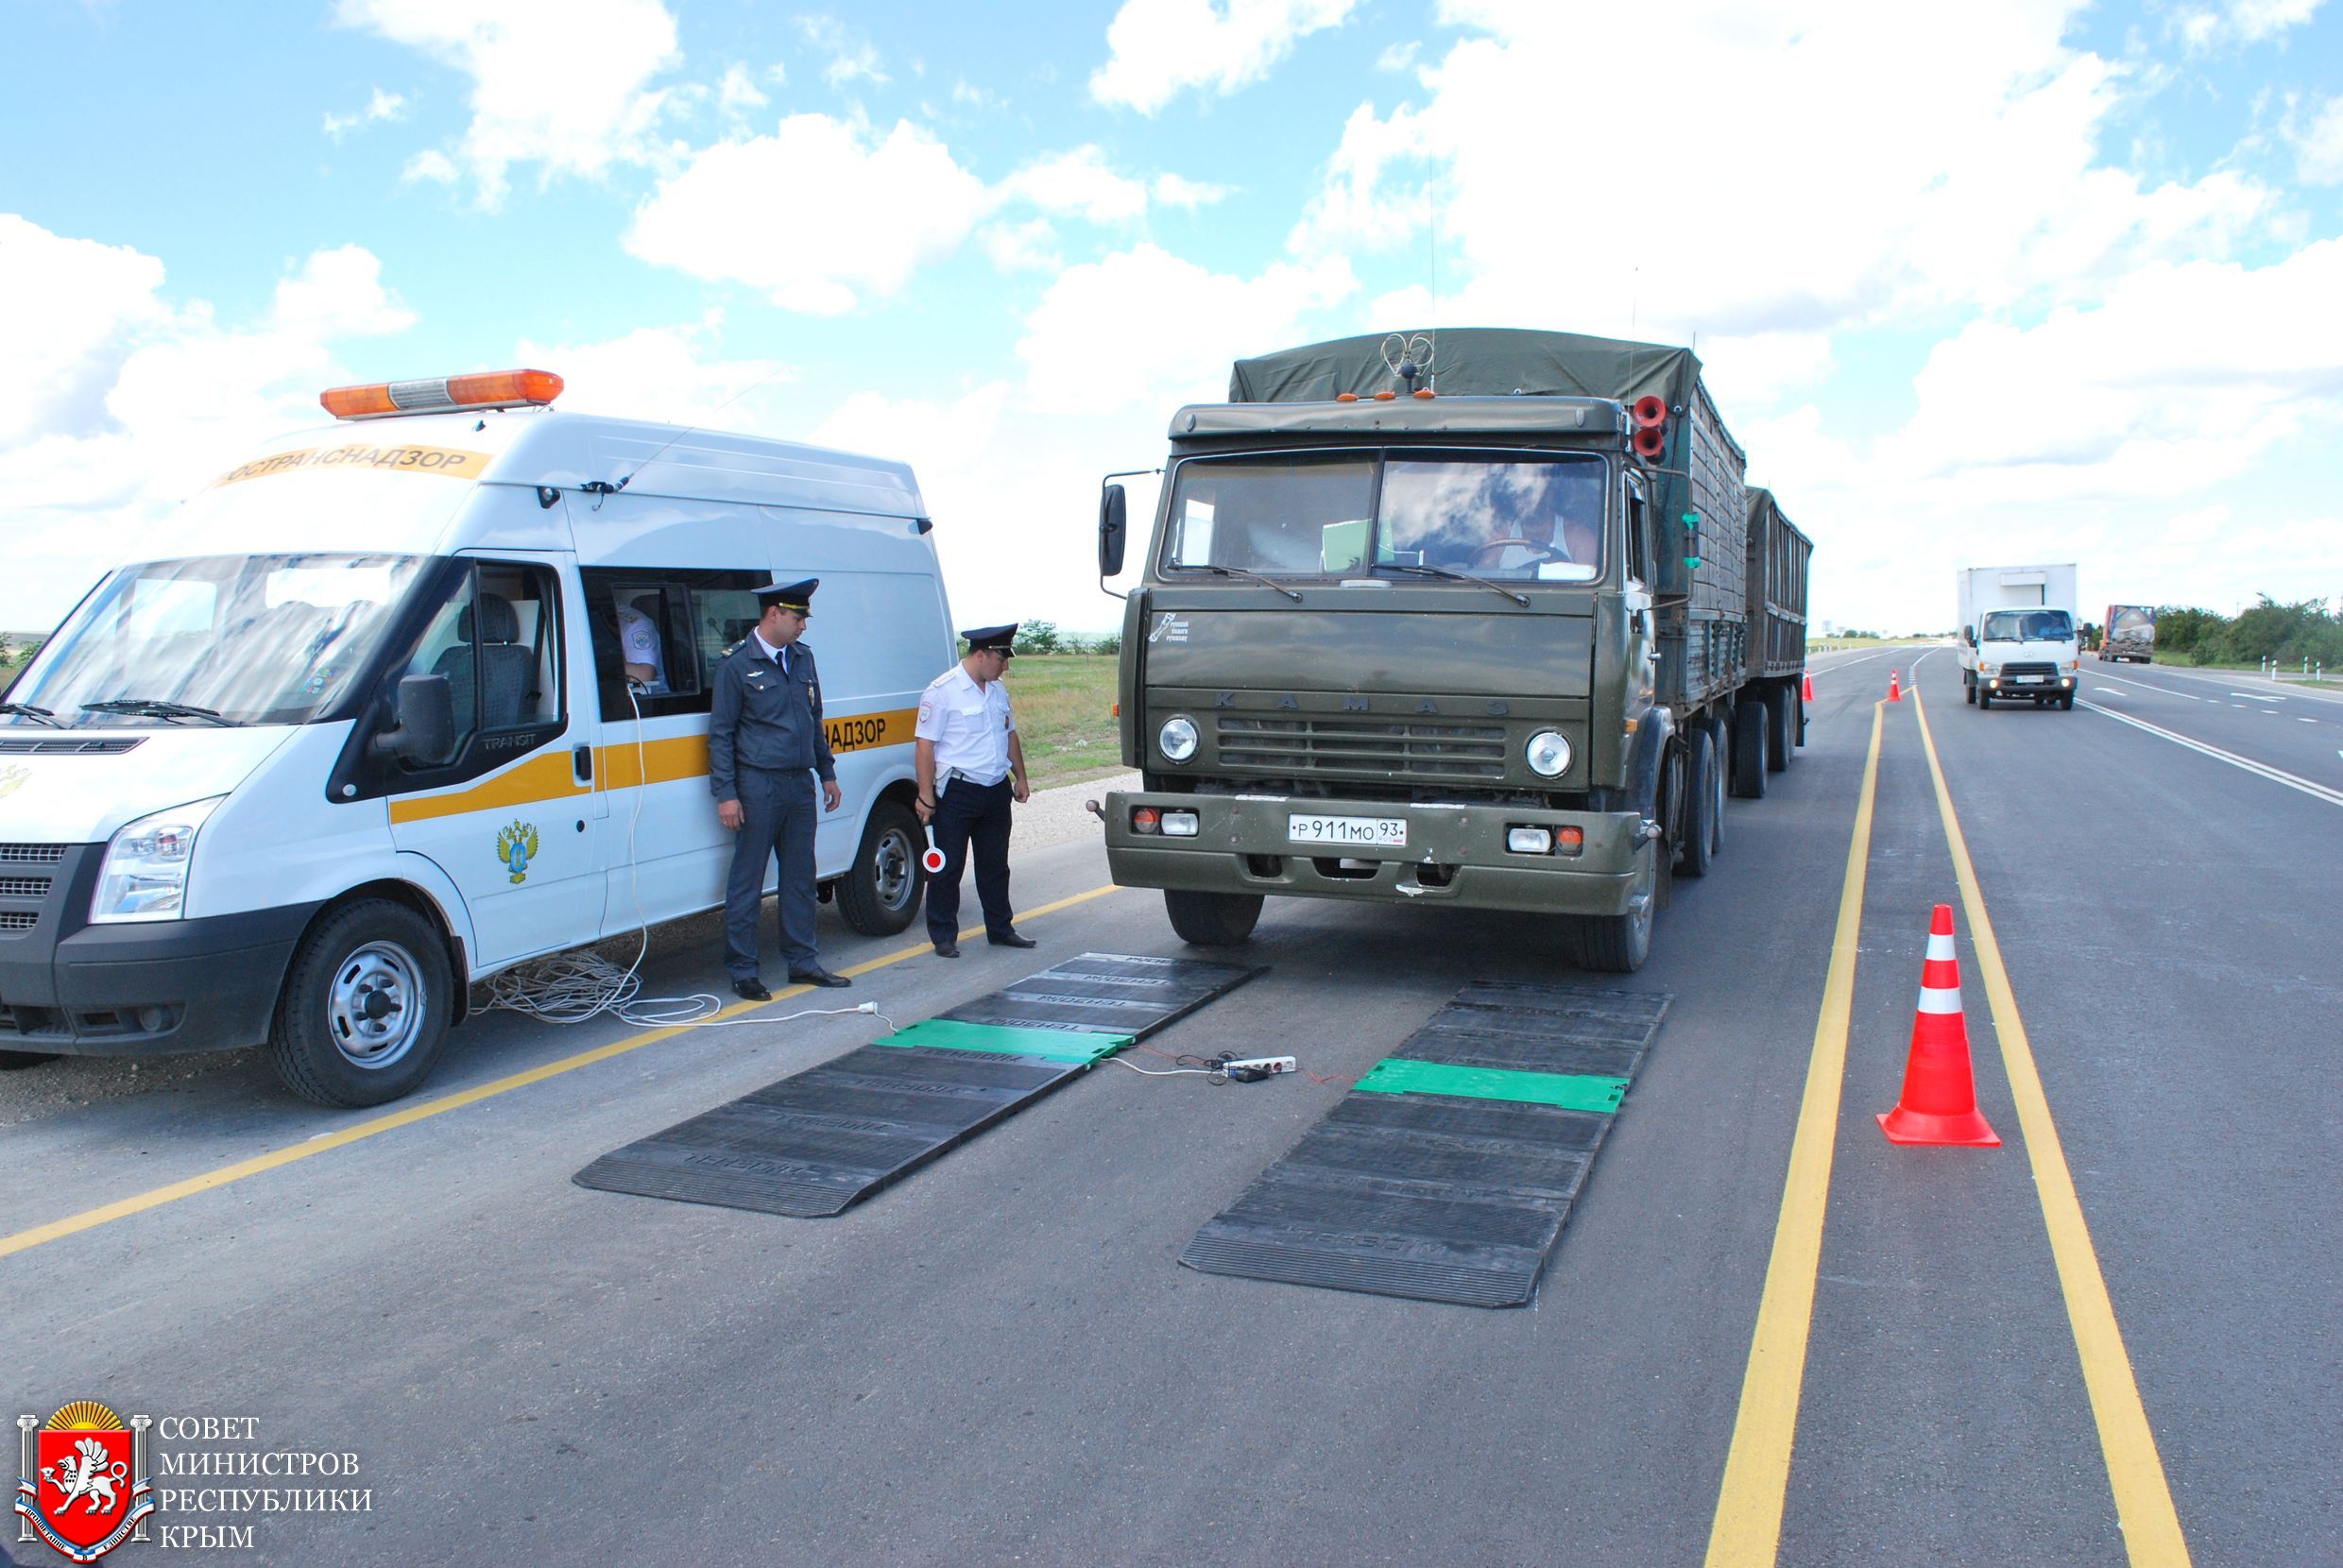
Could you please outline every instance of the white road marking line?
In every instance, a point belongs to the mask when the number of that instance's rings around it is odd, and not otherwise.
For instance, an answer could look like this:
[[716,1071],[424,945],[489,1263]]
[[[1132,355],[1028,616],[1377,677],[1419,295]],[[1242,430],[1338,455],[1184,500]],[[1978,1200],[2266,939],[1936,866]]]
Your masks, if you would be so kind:
[[2085,701],[2078,705],[2089,710],[2161,737],[2188,748],[2337,806],[2343,806],[2343,791],[2337,791],[2231,752],[2205,743],[2092,702]]
[[2229,696],[2235,698],[2244,698],[2250,701],[2271,703],[2283,702],[2286,699],[2283,696],[2230,691]]
[[2122,697],[2123,693],[2112,688],[2105,687],[2098,687],[2094,689],[2097,692]]

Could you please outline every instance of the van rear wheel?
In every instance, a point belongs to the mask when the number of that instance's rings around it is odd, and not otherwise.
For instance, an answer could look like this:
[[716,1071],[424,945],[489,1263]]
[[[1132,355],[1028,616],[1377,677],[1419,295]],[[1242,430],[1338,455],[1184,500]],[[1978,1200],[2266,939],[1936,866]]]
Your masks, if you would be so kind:
[[414,909],[388,899],[362,899],[332,912],[305,937],[290,967],[268,1038],[268,1055],[282,1082],[298,1096],[322,1105],[348,1108],[377,1105],[408,1095],[426,1079],[445,1043],[453,1014],[453,976],[437,930]]
[[1167,913],[1174,931],[1187,943],[1206,947],[1240,945],[1249,937],[1257,923],[1265,898],[1260,895],[1235,895],[1167,888],[1164,895]]
[[906,929],[919,910],[924,878],[919,863],[924,843],[915,816],[896,801],[882,800],[873,805],[853,865],[837,884],[838,907],[847,925],[862,935],[890,936]]

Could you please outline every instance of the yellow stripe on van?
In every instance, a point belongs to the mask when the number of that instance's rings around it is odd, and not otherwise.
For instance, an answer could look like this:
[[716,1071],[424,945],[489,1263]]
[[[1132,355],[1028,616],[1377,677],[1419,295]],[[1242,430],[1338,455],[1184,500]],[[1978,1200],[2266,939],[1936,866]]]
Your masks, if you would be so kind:
[[[544,755],[470,788],[439,794],[399,797],[390,803],[390,821],[402,824],[480,810],[498,810],[542,801],[573,798],[592,787],[575,782],[571,754],[565,749]],[[595,772],[605,790],[629,789],[647,781],[655,785],[708,776],[708,741],[702,733],[596,746]],[[908,744],[915,739],[915,708],[827,719],[824,725],[834,755]]]
[[307,469],[351,469],[436,475],[470,480],[480,478],[492,455],[469,450],[401,444],[352,443],[277,453],[243,465],[215,480],[211,487]]

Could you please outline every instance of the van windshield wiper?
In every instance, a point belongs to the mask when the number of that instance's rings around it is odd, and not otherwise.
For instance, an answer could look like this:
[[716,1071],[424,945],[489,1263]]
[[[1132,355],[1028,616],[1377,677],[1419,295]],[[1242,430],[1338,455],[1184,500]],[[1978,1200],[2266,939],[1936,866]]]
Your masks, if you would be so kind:
[[1524,607],[1531,603],[1528,597],[1479,577],[1444,568],[1419,564],[1395,562],[1377,562],[1377,567],[1475,584],[1491,590]]
[[1257,572],[1245,569],[1208,563],[1179,563],[1182,570],[1202,570],[1222,575],[1240,577],[1256,581],[1271,588],[1293,602],[1300,603],[1304,599],[1301,593]]
[[224,727],[237,727],[240,722],[224,717],[214,710],[162,699],[125,698],[80,704],[82,710],[166,718],[198,718]]
[[0,715],[20,715],[30,718],[49,727],[63,727],[49,709],[26,704],[0,703]]

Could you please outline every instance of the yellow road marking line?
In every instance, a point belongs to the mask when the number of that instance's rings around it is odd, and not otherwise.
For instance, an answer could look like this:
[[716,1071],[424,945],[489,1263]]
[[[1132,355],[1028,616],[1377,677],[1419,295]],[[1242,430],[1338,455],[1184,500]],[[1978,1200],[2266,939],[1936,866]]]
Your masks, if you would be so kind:
[[[661,1028],[596,1048],[368,1120],[0,1238],[0,1258],[434,1117],[683,1034],[698,1025],[687,1024]],[[1111,883],[1020,912],[1020,920],[1035,920],[1120,890]],[[841,971],[848,977],[862,976],[933,950],[925,941]],[[724,1009],[712,1018],[728,1018],[810,993],[815,988],[799,984],[776,992],[772,1002],[743,1002]],[[983,933],[981,923],[959,933],[969,940]]]
[[1983,985],[2001,1048],[2130,1561],[2137,1568],[2166,1568],[2191,1561],[2135,1378],[1999,949],[1923,707],[1917,710],[1922,737]]
[[1842,1087],[1885,715],[1884,704],[1877,702],[1846,865],[1830,962],[1779,1214],[1706,1559],[1711,1568],[1771,1565],[1776,1559],[1808,1342]]

